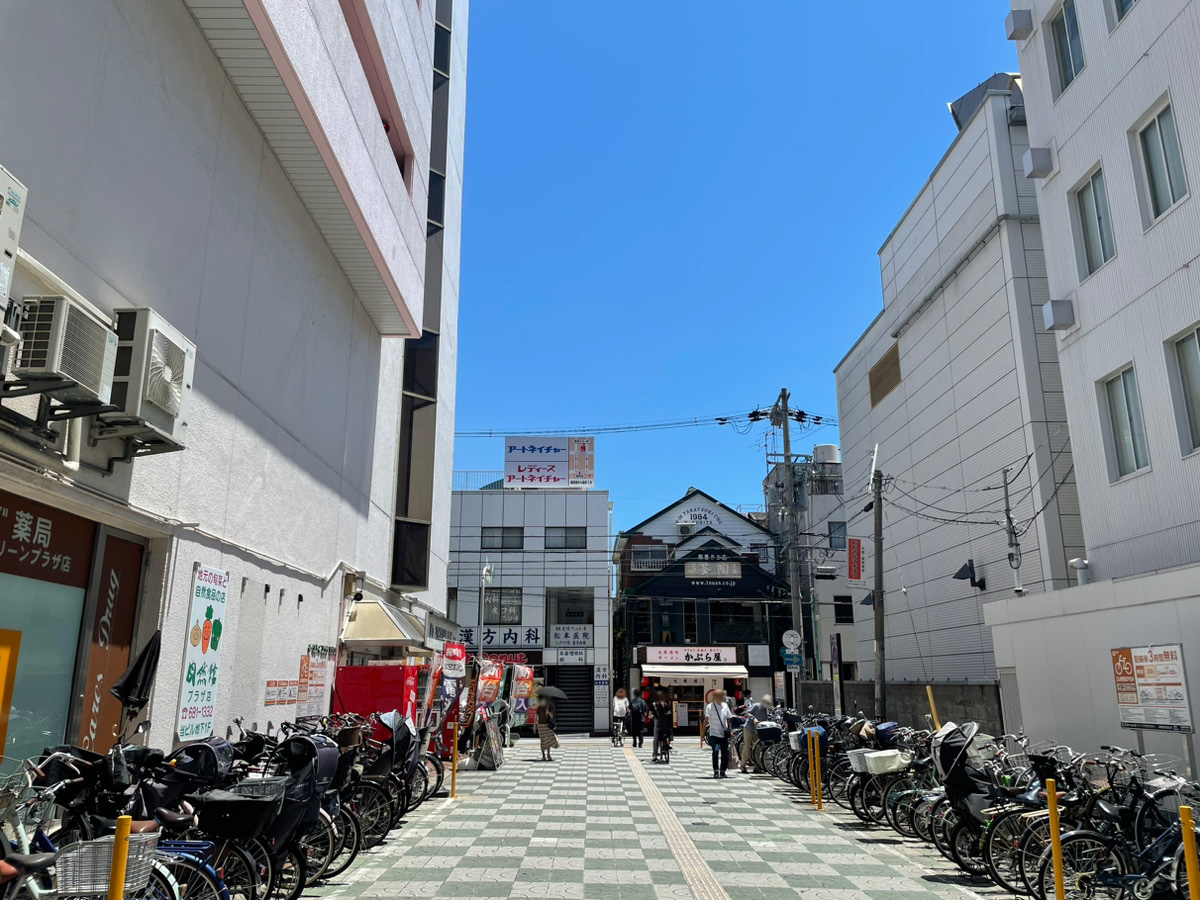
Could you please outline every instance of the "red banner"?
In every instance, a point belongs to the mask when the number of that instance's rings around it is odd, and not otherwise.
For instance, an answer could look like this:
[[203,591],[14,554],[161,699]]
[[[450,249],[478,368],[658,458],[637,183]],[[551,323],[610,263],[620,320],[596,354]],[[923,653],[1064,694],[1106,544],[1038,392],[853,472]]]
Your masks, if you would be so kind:
[[110,692],[112,685],[129,665],[141,579],[144,548],[139,544],[109,535],[105,539],[87,674],[84,683],[84,708],[78,741],[84,749],[106,749],[111,745],[115,727],[120,725],[122,705]]
[[479,680],[478,705],[489,705],[498,699],[503,675],[503,666],[495,661],[485,659],[482,664],[482,668]]

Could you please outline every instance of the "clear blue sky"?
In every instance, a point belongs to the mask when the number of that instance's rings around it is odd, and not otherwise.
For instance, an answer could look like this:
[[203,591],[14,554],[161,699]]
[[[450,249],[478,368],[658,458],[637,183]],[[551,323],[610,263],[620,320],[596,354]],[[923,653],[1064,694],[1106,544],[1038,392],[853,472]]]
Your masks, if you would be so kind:
[[[606,3],[571,0],[475,0],[471,8],[457,413],[458,429],[515,429],[624,424],[743,412],[771,403],[784,385],[794,393],[793,407],[837,416],[833,368],[882,307],[877,251],[957,133],[946,105],[996,71],[1016,71],[1016,51],[1003,34],[1009,0],[938,0],[818,4],[789,0],[747,4],[673,0]],[[611,491],[617,529],[634,524],[695,485],[731,505],[762,503],[764,426],[744,436],[725,426],[597,437],[597,486]],[[459,438],[455,470],[502,468],[502,439]],[[835,428],[800,438],[796,451],[839,440]]]

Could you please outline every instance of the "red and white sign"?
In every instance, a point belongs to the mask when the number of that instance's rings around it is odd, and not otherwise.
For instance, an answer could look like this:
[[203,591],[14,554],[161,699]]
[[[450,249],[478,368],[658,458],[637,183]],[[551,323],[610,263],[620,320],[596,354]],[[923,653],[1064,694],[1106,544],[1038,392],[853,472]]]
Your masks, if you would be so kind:
[[697,663],[722,663],[737,664],[736,647],[700,647],[684,646],[682,647],[648,647],[646,651],[646,663],[678,663],[682,664]]
[[466,678],[466,646],[460,643],[446,642],[444,651],[443,675],[447,678]]
[[867,585],[864,574],[863,542],[861,538],[847,538],[847,585],[850,587],[866,589]]
[[1183,661],[1183,647],[1177,643],[1112,649],[1111,657],[1121,728],[1169,731],[1189,734],[1194,732]]

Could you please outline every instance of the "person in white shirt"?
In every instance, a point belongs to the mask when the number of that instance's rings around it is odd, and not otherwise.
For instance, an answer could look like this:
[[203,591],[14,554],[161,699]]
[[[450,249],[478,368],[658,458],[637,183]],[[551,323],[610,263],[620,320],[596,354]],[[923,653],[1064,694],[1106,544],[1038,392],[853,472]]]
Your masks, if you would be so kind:
[[710,702],[705,706],[704,729],[702,733],[702,744],[707,742],[713,750],[713,778],[726,778],[729,761],[729,747],[732,712],[726,701],[726,693],[719,689],[712,693]]
[[618,738],[618,728],[623,729],[625,733],[628,733],[628,725],[629,701],[624,688],[617,690],[616,694],[613,701],[613,742],[616,743]]
[[743,736],[742,754],[740,762],[740,772],[747,773],[752,750],[758,739],[757,732],[757,723],[771,719],[772,705],[772,697],[768,693],[747,710]]

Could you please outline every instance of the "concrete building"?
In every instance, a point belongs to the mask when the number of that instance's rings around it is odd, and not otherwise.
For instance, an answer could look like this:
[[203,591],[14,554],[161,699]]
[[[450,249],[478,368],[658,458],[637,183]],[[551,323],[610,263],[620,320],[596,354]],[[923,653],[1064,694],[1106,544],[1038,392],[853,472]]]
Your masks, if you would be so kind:
[[[609,558],[611,507],[607,491],[555,489],[502,489],[503,473],[496,472],[475,481],[482,489],[453,491],[451,561],[449,572],[450,618],[459,623],[459,639],[473,653],[481,652],[502,662],[533,666],[536,680],[561,688],[569,697],[555,707],[560,732],[606,732],[609,726],[611,646],[611,568]],[[464,487],[478,473],[458,473]]]
[[[855,597],[847,582],[847,517],[840,450],[836,445],[816,445],[811,455],[801,457],[795,472],[800,527],[801,582],[804,586],[806,676],[828,681],[832,676],[832,639],[836,636],[840,649],[840,679],[852,682],[857,676],[857,651],[854,610]],[[781,553],[775,574],[787,581],[787,528],[784,507],[786,473],[781,465],[775,465],[763,482],[767,524]],[[811,596],[816,598],[816,607],[811,607]]]
[[1062,592],[1040,605],[1016,599],[987,608],[999,659],[1016,669],[1025,728],[1086,746],[1130,740],[1121,735],[1112,668],[1114,648],[1183,641],[1190,664],[1191,697],[1200,695],[1200,634],[1195,615],[1200,553],[1200,361],[1196,333],[1200,320],[1200,206],[1190,201],[1200,173],[1200,5],[1190,0],[1104,0],[1095,3],[1019,0],[1007,25],[1018,45],[1029,119],[1030,154],[1025,164],[1043,216],[1049,287],[1047,317],[1053,325],[1076,469],[1087,550],[1078,551],[1092,584]]
[[[985,81],[950,106],[959,134],[879,252],[884,308],[836,368],[848,534],[864,538],[866,579],[871,584],[873,515],[865,512],[873,450],[878,444],[878,466],[888,478],[884,505],[884,572],[888,680],[994,684],[1000,675],[981,607],[990,598],[1010,596],[1018,586],[1029,595],[1068,585],[1067,560],[1082,553],[1082,539],[1072,477],[1070,444],[1052,335],[1042,326],[1041,307],[1048,297],[1036,199],[1020,168],[1028,142],[1019,80],[1000,74]],[[873,679],[873,612],[864,589],[855,590],[859,678]],[[1003,522],[1005,469],[1021,548],[1013,559]]]
[[[400,643],[419,644],[426,611],[445,611],[465,88],[467,0],[394,3],[370,0],[300,5],[289,0],[21,1],[6,5],[0,30],[0,163],[8,178],[0,306],[19,345],[4,353],[0,433],[0,644],[22,650],[0,674],[14,701],[0,708],[4,756],[27,756],[52,738],[107,746],[117,716],[106,688],[158,627],[164,637],[151,710],[155,746],[222,729],[235,714],[263,723],[296,715],[295,686],[306,661],[332,657],[356,594],[379,603],[407,628]],[[57,359],[58,327],[90,342]],[[313,683],[309,706],[329,704]]]

